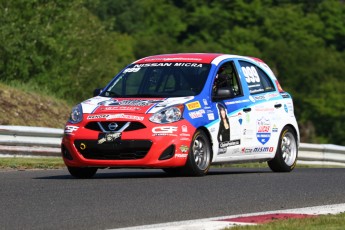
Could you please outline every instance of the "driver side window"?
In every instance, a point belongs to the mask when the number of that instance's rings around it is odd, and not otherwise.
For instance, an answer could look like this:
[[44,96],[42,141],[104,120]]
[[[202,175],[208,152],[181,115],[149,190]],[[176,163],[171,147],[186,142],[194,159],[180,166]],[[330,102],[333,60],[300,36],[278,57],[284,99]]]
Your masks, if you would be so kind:
[[217,90],[222,88],[226,89],[230,89],[234,97],[242,95],[242,91],[239,82],[238,78],[233,62],[227,62],[222,65],[218,70],[212,88],[212,96],[216,95]]

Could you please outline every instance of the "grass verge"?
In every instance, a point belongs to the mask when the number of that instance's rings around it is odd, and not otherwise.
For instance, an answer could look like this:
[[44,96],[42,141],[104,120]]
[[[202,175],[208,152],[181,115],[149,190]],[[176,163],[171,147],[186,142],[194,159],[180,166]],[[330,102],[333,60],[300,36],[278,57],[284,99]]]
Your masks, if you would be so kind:
[[230,228],[226,228],[226,230],[293,230],[297,229],[310,230],[322,230],[326,229],[339,230],[343,230],[345,225],[345,212],[337,215],[323,215],[313,218],[297,219],[279,220],[264,224],[247,226],[237,226]]
[[12,157],[7,157],[5,158],[0,158],[0,169],[14,169],[18,170],[35,169],[59,169],[65,167],[64,163],[62,159],[63,158],[55,157],[44,157],[36,158]]

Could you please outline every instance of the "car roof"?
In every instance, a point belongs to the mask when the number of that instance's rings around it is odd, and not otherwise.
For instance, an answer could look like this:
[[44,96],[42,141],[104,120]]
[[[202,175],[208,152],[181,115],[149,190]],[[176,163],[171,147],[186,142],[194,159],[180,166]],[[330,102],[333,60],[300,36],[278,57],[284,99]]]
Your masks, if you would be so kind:
[[163,54],[145,57],[134,62],[131,64],[139,64],[164,62],[165,63],[169,62],[169,63],[173,62],[194,63],[212,64],[216,65],[220,64],[223,60],[235,58],[254,62],[262,68],[265,69],[268,74],[275,79],[276,79],[275,75],[266,63],[260,59],[255,57],[243,56],[230,54],[216,53],[177,53],[173,54]]
[[250,59],[255,61],[262,60],[255,58],[251,58],[243,56],[233,55],[218,53],[177,53],[175,54],[164,54],[145,57],[134,62],[134,64],[139,64],[157,62],[181,62],[198,63],[202,63],[209,64],[216,60],[223,60],[229,58],[236,58],[234,57],[241,58]]

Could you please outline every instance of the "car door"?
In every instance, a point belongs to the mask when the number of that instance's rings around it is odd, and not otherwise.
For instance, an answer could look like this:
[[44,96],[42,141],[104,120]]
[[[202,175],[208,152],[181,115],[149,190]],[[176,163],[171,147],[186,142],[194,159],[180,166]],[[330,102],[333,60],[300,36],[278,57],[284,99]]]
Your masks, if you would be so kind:
[[[217,145],[216,152],[217,161],[225,161],[235,156],[241,155],[241,151],[243,131],[243,112],[241,109],[244,103],[250,100],[245,99],[239,77],[233,61],[225,61],[219,65],[212,87],[212,100],[219,118],[215,128],[216,137],[214,137],[214,142]],[[232,94],[227,97],[222,97],[220,100],[217,94],[221,90],[226,90]]]
[[278,136],[277,127],[277,112],[279,112],[282,105],[276,100],[281,96],[276,90],[269,76],[257,65],[251,62],[245,61],[239,61],[240,73],[244,76],[247,92],[249,95],[250,104],[245,108],[243,108],[244,113],[243,132],[243,144],[242,153],[249,155],[268,154],[272,154],[276,148]]

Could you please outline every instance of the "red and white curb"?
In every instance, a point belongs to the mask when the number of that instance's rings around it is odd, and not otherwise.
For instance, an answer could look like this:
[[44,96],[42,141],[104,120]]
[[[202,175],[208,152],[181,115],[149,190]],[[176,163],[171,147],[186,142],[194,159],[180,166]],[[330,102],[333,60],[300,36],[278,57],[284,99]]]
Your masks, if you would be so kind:
[[165,223],[149,225],[138,226],[126,228],[117,228],[117,230],[175,230],[220,230],[229,227],[241,225],[253,225],[262,223],[266,223],[271,221],[279,219],[300,218],[304,218],[315,217],[319,215],[336,214],[340,213],[345,212],[345,203],[341,204],[336,204],[332,205],[318,206],[294,209],[280,210],[264,212],[237,215],[216,217],[212,218],[190,220]]

